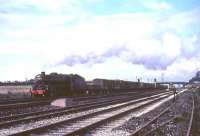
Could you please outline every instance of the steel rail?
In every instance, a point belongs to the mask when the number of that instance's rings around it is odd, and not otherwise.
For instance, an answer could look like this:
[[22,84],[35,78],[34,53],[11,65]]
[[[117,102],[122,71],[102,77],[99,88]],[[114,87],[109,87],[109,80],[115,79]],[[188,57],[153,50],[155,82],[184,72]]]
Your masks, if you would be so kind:
[[195,106],[193,105],[195,105],[194,102],[194,97],[193,95],[192,107],[191,116],[190,117],[189,126],[188,127],[186,136],[190,136],[191,132],[192,125],[193,121],[194,111]]
[[[119,99],[113,98],[111,99],[98,102],[91,102],[75,105],[70,106],[68,107],[56,109],[47,110],[43,111],[36,112],[32,112],[20,114],[18,114],[11,116],[0,117],[0,128],[2,124],[8,124],[6,125],[11,124],[17,122],[17,119],[20,118],[24,118],[24,122],[26,120],[25,118],[32,116],[43,114],[55,112],[59,112],[67,110],[69,111],[70,109],[74,109],[75,112],[75,109],[73,108],[78,108],[92,105],[97,104],[102,104],[106,102],[112,102],[109,104],[113,103],[124,102],[132,99],[136,99],[136,97],[143,97],[147,95],[148,94],[143,94],[145,95],[131,96],[127,97],[127,100],[124,100],[124,98],[117,98]],[[164,92],[166,93],[157,94],[160,95],[165,94],[169,94],[172,92]],[[10,122],[6,120],[14,120]],[[150,95],[152,96],[155,94]]]
[[[159,118],[166,113],[172,108],[173,104],[170,105],[170,106],[165,109],[159,114],[156,116],[151,120],[146,123],[142,126],[136,130],[131,134],[129,135],[132,136],[139,136],[141,132],[142,133],[145,129],[146,127],[153,123]],[[168,122],[169,121],[165,122],[163,125],[162,123],[162,126]],[[180,95],[181,92],[180,92],[176,95]],[[171,120],[170,118],[169,122]]]
[[132,136],[139,136],[142,131],[144,131],[145,128],[156,121],[157,119],[170,110],[170,108],[174,105],[171,105],[165,109],[159,114],[153,118],[153,119],[149,121],[145,124],[139,128],[131,134],[129,135]]
[[[31,101],[27,101],[23,102],[23,101],[15,103],[4,104],[0,104],[0,109],[3,110],[11,109],[16,108],[14,109],[21,107],[25,107],[32,106],[40,104],[45,104],[43,105],[50,104],[51,101],[57,98],[43,98],[41,99],[34,99]],[[101,98],[102,96],[86,96],[82,97],[56,97],[59,98],[70,98],[74,99],[74,101],[86,100],[91,99]],[[107,98],[115,96],[120,96],[116,94],[111,94],[109,95],[103,96],[103,97]],[[139,94],[140,92],[126,92],[130,95],[131,94],[137,94],[137,93]],[[160,90],[162,91],[154,91],[153,93],[165,92],[163,91],[165,90]],[[125,96],[128,94],[124,93],[120,93],[121,95],[125,95]],[[143,93],[147,92],[148,93],[147,91],[142,91]]]
[[[4,121],[0,122],[0,128],[3,127],[10,125],[13,125],[15,123],[26,122],[31,120],[40,119],[46,118],[52,116],[60,116],[65,114],[69,114],[75,112],[77,112],[83,110],[87,110],[93,107],[95,107],[100,106],[98,107],[105,106],[110,104],[114,104],[127,101],[134,99],[130,97],[125,100],[123,99],[125,98],[113,100],[108,100],[101,102],[95,102],[82,104],[69,107],[57,109],[55,109],[44,111],[28,113],[28,115],[25,114],[26,117],[24,117],[24,114],[22,114],[12,117],[13,116],[5,117],[7,120],[10,119],[14,119],[14,120],[9,121]],[[18,119],[15,118],[20,118]]]
[[[126,99],[124,98],[118,100],[112,101],[114,100],[99,102],[99,103],[97,102],[85,104],[75,106],[70,109],[68,108],[55,110],[55,112],[51,113],[44,112],[44,114],[34,116],[26,118],[19,119],[8,121],[0,122],[0,127],[4,127],[18,123],[23,122],[23,123],[28,121],[41,119],[48,118],[54,116],[59,116],[68,114],[81,111],[88,110],[93,108],[97,108],[107,106],[113,104],[115,104],[125,102],[132,100],[134,99],[132,98],[131,97]],[[151,96],[149,97],[136,100],[133,102],[139,102],[141,101],[150,99],[155,98],[164,94],[159,94],[161,95]],[[165,95],[167,95],[166,93]]]
[[[164,122],[161,124],[157,126],[148,132],[144,134],[143,135],[143,136],[147,136],[151,134],[159,128],[169,123],[179,117],[181,115],[175,115],[175,116],[169,119],[165,122]],[[191,113],[190,120],[187,132],[186,136],[190,136],[190,133],[192,125],[194,110],[194,96],[193,99],[192,109]],[[140,136],[138,135],[130,135],[133,136]],[[173,106],[172,104],[171,107]]]
[[[40,127],[28,130],[26,130],[22,132],[17,133],[14,135],[25,135],[30,134],[35,132],[44,131],[44,129],[46,129],[56,127],[61,124],[68,122],[68,123],[70,122],[79,120],[84,118],[88,118],[92,116],[94,116],[102,114],[106,112],[109,112],[114,110],[118,110],[125,107],[125,106],[129,106],[135,103],[133,102],[134,103],[130,103],[128,104],[122,105],[112,108],[106,109],[99,111],[93,112],[95,113],[90,113],[85,115],[73,118],[65,120],[55,123]],[[149,98],[152,100],[149,101],[152,101],[139,106],[137,106],[134,108],[131,109],[134,110],[144,107],[144,106],[159,100],[163,98],[167,97],[169,96],[165,96],[161,98],[157,98],[153,100],[152,99],[153,98]],[[84,127],[70,133],[69,135],[74,135],[88,129],[88,127],[87,125],[86,127]],[[102,121],[94,123],[94,124],[91,125],[93,126],[88,126],[90,127],[94,126],[100,123],[101,122],[103,122],[109,119],[104,119]],[[119,116],[122,114],[124,114],[129,111],[129,110],[127,111],[122,111],[121,114],[119,114],[115,115],[115,117]],[[113,118],[114,118],[114,116],[110,117],[110,119]],[[134,102],[137,103],[139,102]]]
[[138,106],[127,110],[121,112],[114,115],[110,117],[109,116],[105,118],[91,124],[84,126],[86,127],[79,128],[69,133],[64,134],[64,135],[69,136],[80,135],[87,132],[87,131],[95,128],[105,123],[113,120],[117,118],[121,118],[120,117],[125,115],[131,112],[133,112],[137,110],[145,107],[146,106],[151,105],[151,104],[161,100],[162,99],[167,97],[162,97],[164,98],[160,98],[153,100],[152,100],[149,102]]
[[167,124],[174,120],[178,117],[180,116],[177,115],[169,119],[165,122],[164,122],[158,126],[148,132],[144,134],[143,135],[143,136],[147,136],[154,132],[155,131],[159,128],[162,127]]
[[51,104],[49,103],[53,100],[41,100],[39,101],[35,101],[25,102],[13,104],[1,104],[0,107],[1,110],[13,109],[14,108],[15,109],[21,107],[25,107],[38,105],[41,104],[39,105],[44,105]]

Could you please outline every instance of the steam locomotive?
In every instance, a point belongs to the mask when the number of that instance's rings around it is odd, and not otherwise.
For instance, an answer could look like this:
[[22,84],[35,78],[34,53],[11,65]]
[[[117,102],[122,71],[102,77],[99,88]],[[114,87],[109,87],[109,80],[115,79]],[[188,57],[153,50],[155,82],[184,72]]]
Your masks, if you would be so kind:
[[148,83],[136,82],[120,80],[97,79],[96,79],[86,82],[84,78],[79,75],[75,74],[62,74],[52,73],[48,75],[45,74],[45,72],[41,72],[41,74],[36,75],[32,87],[31,93],[33,97],[40,96],[52,97],[63,96],[75,96],[92,95],[96,95],[113,93],[131,91],[136,90],[157,89],[166,89],[166,86],[161,85],[152,83]]
[[85,93],[86,87],[86,83],[84,78],[76,74],[72,74],[66,75],[68,74],[62,74],[52,73],[48,75],[45,74],[45,72],[41,72],[41,74],[36,75],[32,86],[32,90],[31,92],[32,96],[45,96],[49,97],[60,96],[72,96],[77,94],[81,95]]

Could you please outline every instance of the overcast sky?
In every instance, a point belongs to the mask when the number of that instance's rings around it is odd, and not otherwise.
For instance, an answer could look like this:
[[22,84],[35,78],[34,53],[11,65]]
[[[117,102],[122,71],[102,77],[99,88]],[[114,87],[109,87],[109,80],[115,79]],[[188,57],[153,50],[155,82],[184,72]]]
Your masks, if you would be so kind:
[[166,81],[188,81],[200,67],[200,0],[0,0],[0,81],[13,80],[23,80],[32,78],[41,71],[64,73],[76,73],[82,75],[88,80],[95,78],[101,78],[131,80],[135,81],[138,77],[145,81],[151,81],[154,77],[158,80],[164,79]]

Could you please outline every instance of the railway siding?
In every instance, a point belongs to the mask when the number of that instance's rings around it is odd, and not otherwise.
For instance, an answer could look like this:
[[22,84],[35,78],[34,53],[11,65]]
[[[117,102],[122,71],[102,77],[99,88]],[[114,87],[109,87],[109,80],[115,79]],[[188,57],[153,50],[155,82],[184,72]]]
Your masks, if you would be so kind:
[[[189,130],[191,122],[193,124],[197,120],[195,120],[191,118],[192,116],[193,106],[193,92],[194,91],[190,90],[182,93],[178,96],[175,102],[172,100],[162,105],[154,110],[147,113],[138,117],[134,117],[122,125],[117,127],[111,131],[127,131],[132,136],[142,136],[149,135],[147,136],[162,135],[166,135],[168,134],[176,136],[189,134],[190,136],[191,134],[195,130],[196,130],[193,125],[192,127],[190,132]],[[169,108],[166,112],[156,119],[150,123],[150,121],[160,113],[167,109],[166,108],[166,107],[170,107]],[[197,92],[194,93],[195,95]]]
[[[109,110],[109,108],[110,107],[111,109],[112,105],[111,107],[109,106],[107,107],[108,109],[105,109],[106,107],[98,108],[94,110],[95,109],[91,110],[90,110],[86,112],[86,111],[73,114],[73,116],[71,115],[66,115],[62,117],[62,116],[58,118],[59,117],[52,118],[51,120],[47,119],[46,121],[44,120],[35,122],[33,125],[33,123],[29,124],[26,124],[26,126],[22,125],[22,127],[21,125],[17,127],[16,125],[16,131],[19,131],[21,127],[22,128],[23,128],[23,131],[26,127],[30,126],[34,127],[35,125],[35,127],[42,126],[45,124],[52,124],[54,122],[58,122],[60,120],[65,121],[63,120],[70,119],[71,119],[78,116],[83,116],[84,114],[88,114],[99,111],[100,109],[100,111],[103,110]],[[115,108],[124,107],[124,104],[128,106],[128,105],[132,105],[132,103],[126,104],[124,103],[123,105],[122,102],[119,106],[119,104],[115,105],[118,107],[112,107]],[[4,129],[3,132],[4,130],[4,134],[9,132],[10,134],[11,130],[9,129]],[[151,97],[150,99],[152,99]],[[12,130],[13,132],[13,129]]]

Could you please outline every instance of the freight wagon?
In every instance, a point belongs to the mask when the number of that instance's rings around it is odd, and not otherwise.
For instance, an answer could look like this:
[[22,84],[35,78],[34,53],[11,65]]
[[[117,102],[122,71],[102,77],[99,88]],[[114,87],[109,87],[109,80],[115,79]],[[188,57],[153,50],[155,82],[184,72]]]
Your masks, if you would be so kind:
[[105,94],[121,92],[127,92],[135,90],[150,90],[161,89],[165,89],[168,87],[166,86],[153,83],[148,83],[136,82],[120,80],[115,80],[99,79],[95,79],[87,83],[87,90],[88,94]]

